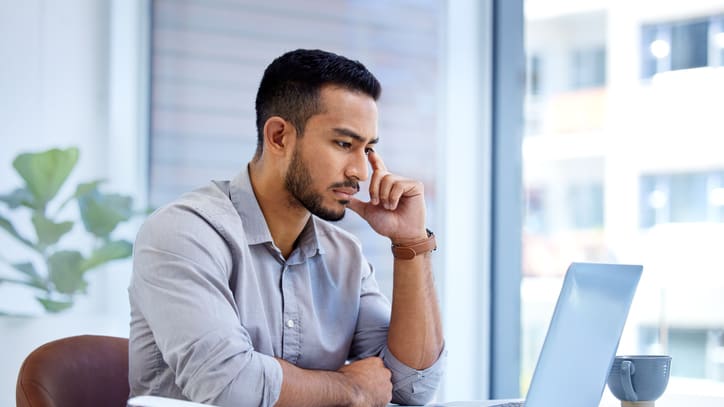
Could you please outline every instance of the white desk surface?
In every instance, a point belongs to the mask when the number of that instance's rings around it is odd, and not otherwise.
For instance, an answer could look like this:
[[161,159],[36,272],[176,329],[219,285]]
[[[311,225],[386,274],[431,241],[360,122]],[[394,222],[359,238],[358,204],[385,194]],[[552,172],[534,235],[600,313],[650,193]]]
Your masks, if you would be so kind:
[[[656,407],[689,407],[693,406],[700,407],[723,407],[724,403],[721,397],[699,395],[695,396],[675,394],[665,394],[660,399],[656,401]],[[462,401],[440,402],[429,406],[433,406],[448,407],[487,407],[491,405],[499,404],[503,400],[499,400],[494,402],[488,401]],[[598,407],[621,407],[620,401],[618,400],[606,390]]]
[[[703,395],[691,396],[676,394],[665,394],[656,403],[656,407],[688,407],[692,406],[703,407],[723,407],[722,398],[714,395],[710,396]],[[148,407],[185,407],[210,406],[201,404],[152,396],[141,396],[129,400],[129,406]],[[428,406],[453,407],[485,407],[500,403],[500,400],[495,402],[487,401],[459,401],[439,402]],[[621,407],[620,402],[616,399],[606,390],[598,407]]]

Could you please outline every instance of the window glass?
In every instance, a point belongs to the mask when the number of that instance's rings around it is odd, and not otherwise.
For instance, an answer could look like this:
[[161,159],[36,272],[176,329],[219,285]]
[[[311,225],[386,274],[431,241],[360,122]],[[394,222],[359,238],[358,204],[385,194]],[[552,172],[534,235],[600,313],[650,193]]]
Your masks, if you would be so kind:
[[[659,60],[666,59],[668,62],[668,52],[664,49],[654,54],[657,49],[654,45],[655,41],[659,40],[658,35],[659,28],[655,26],[643,26],[641,34],[641,42],[640,46],[641,52],[641,74],[642,78],[651,78],[658,70]],[[661,44],[666,44],[662,42]]]
[[526,393],[565,272],[570,262],[581,261],[644,264],[644,272],[621,340],[618,353],[672,354],[671,381],[667,392],[685,395],[709,394],[724,399],[724,253],[724,154],[720,154],[724,127],[720,112],[724,102],[724,41],[721,22],[724,1],[656,2],[650,9],[617,2],[576,3],[526,0],[525,36],[527,57],[546,55],[545,67],[535,73],[535,90],[529,83],[525,104],[525,128],[522,146],[525,220],[523,234],[521,300],[521,394]]
[[[252,157],[256,148],[254,98],[264,69],[276,57],[287,51],[299,48],[320,48],[362,61],[380,80],[384,90],[379,101],[380,119],[378,133],[381,141],[376,150],[380,152],[389,170],[424,182],[429,212],[428,226],[436,231],[435,207],[436,201],[436,130],[439,126],[438,102],[442,94],[443,22],[439,17],[446,8],[441,0],[416,2],[356,1],[327,2],[320,0],[300,2],[290,0],[229,2],[181,2],[169,0],[152,1],[151,52],[150,199],[152,206],[161,206],[186,192],[207,184],[211,179],[232,179]],[[360,237],[368,260],[374,265],[382,291],[390,297],[392,289],[392,258],[388,240],[378,235],[357,215],[349,211],[339,225]]]
[[574,50],[572,54],[572,64],[571,89],[576,89],[603,86],[606,80],[605,73],[606,57],[605,48],[596,46],[594,47]]
[[640,47],[641,63],[640,70],[642,78],[650,78],[657,73],[673,70],[680,70],[711,66],[722,66],[722,48],[724,48],[724,36],[718,34],[722,31],[721,16],[716,14],[695,19],[677,20],[643,24],[640,29]]
[[674,24],[671,30],[671,69],[673,70],[694,68],[706,66],[708,58],[708,34],[709,20],[697,22]]

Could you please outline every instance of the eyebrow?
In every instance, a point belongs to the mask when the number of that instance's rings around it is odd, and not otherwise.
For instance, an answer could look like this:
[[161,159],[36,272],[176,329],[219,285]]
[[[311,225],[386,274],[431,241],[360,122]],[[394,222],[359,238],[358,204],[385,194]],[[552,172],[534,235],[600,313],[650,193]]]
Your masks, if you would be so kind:
[[[366,138],[360,135],[353,131],[347,129],[341,128],[334,128],[333,130],[340,135],[354,139],[362,143],[366,143]],[[376,144],[380,141],[378,136],[377,138],[371,140],[366,144]]]

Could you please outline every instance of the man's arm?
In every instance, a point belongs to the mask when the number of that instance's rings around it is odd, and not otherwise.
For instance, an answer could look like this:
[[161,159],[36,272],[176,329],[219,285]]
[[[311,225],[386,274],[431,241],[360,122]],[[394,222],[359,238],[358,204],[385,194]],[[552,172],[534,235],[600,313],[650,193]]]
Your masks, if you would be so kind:
[[367,407],[385,406],[391,399],[392,385],[390,381],[390,371],[385,368],[381,359],[376,357],[370,357],[346,365],[337,371],[308,370],[299,368],[281,359],[278,359],[283,371],[283,379],[281,392],[275,407],[311,407],[334,406]]
[[[139,232],[134,249],[134,271],[129,290],[132,313],[135,318],[131,325],[131,345],[142,335],[151,334],[160,355],[148,350],[143,344],[131,347],[131,373],[131,382],[147,382],[145,387],[157,395],[170,395],[176,385],[186,399],[223,406],[271,406],[278,398],[282,380],[282,370],[274,358],[255,351],[249,334],[239,322],[232,293],[228,282],[232,259],[225,242],[207,220],[181,204],[160,210],[149,218]],[[173,378],[159,383],[147,381],[169,376],[172,371]]]
[[444,342],[439,308],[433,280],[430,252],[415,256],[412,260],[395,259],[394,264],[393,291],[393,299],[390,326],[388,334],[388,346],[390,350],[397,359],[407,365],[418,370],[428,368],[438,359]]
[[[439,308],[433,280],[430,253],[416,255],[412,260],[395,259],[394,263],[392,312],[388,334],[388,349],[397,360],[414,369],[425,369],[433,365],[438,359],[442,351],[444,342]],[[356,199],[351,199],[349,207],[365,219],[376,232],[389,238],[394,245],[407,245],[427,239],[423,185],[419,182],[402,178],[388,172],[382,160],[373,150],[369,155],[369,161],[373,170],[370,186],[370,202],[363,202]]]
[[[188,399],[223,406],[343,406],[358,407],[385,406],[391,398],[390,372],[380,358],[370,357],[344,366],[337,371],[305,370],[284,361],[255,351],[248,333],[239,323],[226,272],[232,260],[220,235],[211,228],[206,220],[182,208],[172,207],[153,215],[139,232],[134,259],[134,273],[129,292],[133,309],[142,314],[150,327],[164,361],[174,372],[174,382]],[[132,382],[153,372],[142,370],[133,375]],[[167,395],[168,389],[157,389],[155,395]],[[144,363],[135,359],[141,355],[132,356],[135,365]]]

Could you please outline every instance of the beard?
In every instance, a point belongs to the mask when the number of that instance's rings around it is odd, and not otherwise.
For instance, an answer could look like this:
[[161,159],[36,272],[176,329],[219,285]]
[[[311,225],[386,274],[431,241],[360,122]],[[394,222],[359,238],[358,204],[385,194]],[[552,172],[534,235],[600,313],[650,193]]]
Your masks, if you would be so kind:
[[[345,208],[338,209],[328,208],[323,205],[323,197],[321,193],[313,189],[313,181],[310,173],[298,149],[295,149],[290,165],[285,176],[285,186],[287,190],[292,196],[296,204],[300,204],[312,214],[322,219],[329,221],[339,221],[345,216]],[[342,187],[355,187],[359,191],[359,186],[356,181],[349,179],[343,182],[333,184],[329,188]],[[348,201],[340,200],[339,203],[346,205]]]

